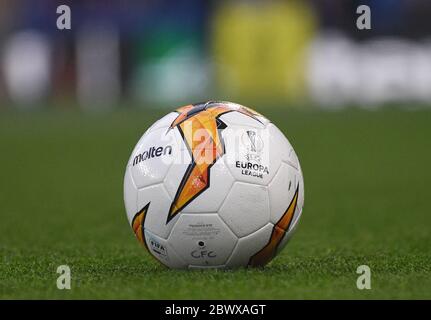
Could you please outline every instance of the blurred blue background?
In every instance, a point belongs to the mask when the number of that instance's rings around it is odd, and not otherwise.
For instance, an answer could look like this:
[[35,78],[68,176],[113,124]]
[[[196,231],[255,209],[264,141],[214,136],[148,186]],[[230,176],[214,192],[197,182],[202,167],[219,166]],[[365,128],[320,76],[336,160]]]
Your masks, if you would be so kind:
[[[365,1],[343,0],[285,1],[211,1],[188,0],[130,1],[110,1],[0,0],[0,109],[80,108],[86,110],[108,110],[129,106],[144,108],[166,108],[207,99],[218,99],[300,108],[314,107],[336,109],[354,105],[372,108],[395,103],[407,108],[427,107],[431,101],[431,23],[431,3],[421,0],[395,0]],[[371,7],[371,30],[358,30],[356,8],[363,3]],[[58,30],[57,25],[57,7],[64,4],[71,8],[71,30]]]

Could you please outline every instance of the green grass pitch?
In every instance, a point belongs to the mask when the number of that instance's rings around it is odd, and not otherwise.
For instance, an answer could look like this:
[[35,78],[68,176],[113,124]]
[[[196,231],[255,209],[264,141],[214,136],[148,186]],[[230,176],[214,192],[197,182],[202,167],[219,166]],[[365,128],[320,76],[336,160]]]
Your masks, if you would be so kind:
[[[404,112],[392,109],[373,112],[353,109],[333,113],[256,108],[275,122],[290,139],[301,160],[305,181],[305,208],[297,232],[280,256],[264,269],[228,271],[178,271],[165,269],[149,256],[136,240],[127,222],[122,197],[122,186],[125,164],[135,143],[148,126],[164,112],[122,111],[104,115],[84,115],[66,112],[18,114],[9,112],[0,114],[0,298],[72,298],[205,299],[258,299],[343,298],[348,299],[431,298],[431,111]],[[56,286],[56,267],[63,263],[72,268],[72,290],[58,290]],[[371,267],[372,290],[357,290],[356,285],[356,268],[363,263]]]

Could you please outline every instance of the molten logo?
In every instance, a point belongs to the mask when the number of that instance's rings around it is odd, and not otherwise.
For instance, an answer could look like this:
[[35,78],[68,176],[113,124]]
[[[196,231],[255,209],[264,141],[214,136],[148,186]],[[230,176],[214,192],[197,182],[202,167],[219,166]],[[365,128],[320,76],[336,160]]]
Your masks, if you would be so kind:
[[172,146],[168,145],[164,147],[151,147],[147,150],[141,153],[136,156],[135,157],[133,161],[133,166],[143,161],[156,157],[160,157],[161,155],[172,154]]

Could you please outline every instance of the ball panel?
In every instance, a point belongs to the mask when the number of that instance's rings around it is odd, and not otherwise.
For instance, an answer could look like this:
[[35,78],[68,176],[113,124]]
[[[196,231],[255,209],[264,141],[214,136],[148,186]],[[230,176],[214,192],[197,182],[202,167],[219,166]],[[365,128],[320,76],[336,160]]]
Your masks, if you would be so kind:
[[[189,141],[185,141],[184,136],[180,134],[180,129],[175,127],[174,131],[176,135],[180,151],[176,160],[171,166],[164,181],[165,186],[169,194],[175,201],[176,205],[181,208],[181,211],[191,213],[205,213],[216,212],[220,207],[234,180],[224,163],[223,156],[215,158],[212,155],[214,150],[205,145],[204,152],[208,152],[209,158],[195,158],[193,164]],[[201,142],[202,135],[198,135],[194,138]],[[212,138],[212,135],[205,137]]]
[[179,219],[175,224],[168,239],[169,243],[188,265],[197,266],[217,266],[225,264],[233,249],[237,241],[237,238],[216,214],[187,214],[181,213]]
[[261,119],[257,117],[253,118],[247,115],[237,112],[233,111],[235,112],[231,112],[224,114],[220,117],[222,121],[226,123],[228,127],[231,126],[242,126],[252,128],[263,129],[265,128],[265,124],[261,121]]
[[277,254],[279,254],[284,248],[290,240],[295,232],[296,229],[299,221],[299,217],[300,217],[302,213],[302,209],[298,208],[291,226],[282,239],[277,248]]
[[226,267],[230,268],[245,267],[248,265],[250,258],[265,246],[268,242],[270,238],[272,230],[274,226],[269,223],[262,228],[258,230],[247,236],[240,238],[226,265]]
[[291,224],[285,235],[282,240],[279,244],[277,248],[277,253],[278,253],[284,248],[291,238],[295,231],[297,227],[299,221],[302,214],[304,201],[304,185],[303,181],[302,172],[300,171],[295,171],[295,178],[297,182],[298,186],[298,197],[297,204]]
[[148,210],[146,214],[144,228],[164,239],[168,237],[173,225],[177,218],[175,216],[171,223],[167,224],[167,220],[171,199],[162,184],[159,184],[139,189],[137,193],[137,197],[138,211],[149,203]]
[[[301,209],[300,214],[302,214],[302,210],[304,205],[305,193],[305,189],[304,180],[302,172],[301,166],[299,166],[299,170],[297,174],[297,179],[299,182],[299,191],[298,208],[300,208]],[[299,214],[298,219],[300,216]]]
[[182,269],[187,267],[187,264],[179,257],[175,251],[169,244],[167,240],[161,238],[147,230],[145,230],[145,234],[146,246],[148,250],[153,256],[155,258],[159,261],[164,265],[170,268]]
[[238,237],[242,237],[248,235],[261,228],[268,223],[270,218],[269,199],[266,187],[262,186],[239,182],[235,182],[232,188],[219,211],[219,215],[229,227]]
[[[136,144],[132,152],[132,155],[136,153],[136,149],[140,146],[149,133],[158,129],[166,128],[167,129],[178,114],[179,113],[173,112],[171,112],[162,118],[158,120],[149,127],[140,138]],[[129,165],[130,163],[130,158],[129,160]],[[133,158],[131,158],[132,160],[133,162]]]
[[264,126],[268,124],[270,121],[265,117],[264,116],[253,109],[239,104],[227,101],[221,101],[219,102],[229,106],[233,109],[244,109],[254,116],[255,117],[260,120],[260,122],[264,124]]
[[276,224],[285,212],[289,204],[295,193],[297,186],[297,170],[283,162],[280,167],[275,176],[268,186],[269,198],[271,214],[271,219],[270,221],[274,224]]
[[130,168],[128,167],[127,166],[124,178],[124,188],[123,190],[124,200],[126,211],[127,216],[129,223],[130,224],[134,215],[135,215],[138,210],[137,209],[137,189],[133,181],[131,174]]
[[160,119],[153,124],[147,131],[147,132],[151,132],[162,128],[168,128],[172,123],[178,115],[178,113],[176,112],[171,112]]
[[271,123],[266,127],[271,137],[272,149],[274,149],[278,152],[274,153],[283,161],[291,165],[298,170],[299,162],[295,152],[291,144],[284,134],[273,124]]
[[151,185],[159,183],[163,181],[169,168],[177,156],[179,149],[174,134],[172,130],[168,131],[164,128],[153,131],[147,134],[137,146],[129,161],[128,165],[131,169],[134,182],[138,189]]
[[177,128],[171,130],[175,138],[178,147],[178,151],[173,162],[170,167],[168,171],[164,180],[164,185],[172,199],[174,198],[182,179],[190,164],[192,160],[190,153],[182,137]]
[[294,149],[291,149],[288,159],[283,159],[283,161],[290,165],[298,170],[300,170],[300,165],[296,152],[295,153]]
[[293,218],[291,229],[295,229],[298,222],[302,214],[304,201],[304,183],[302,174],[301,170],[296,173],[296,180],[298,181],[299,185],[299,190],[297,206],[294,217]]
[[[234,179],[225,165],[221,157],[210,169],[210,177],[208,187],[188,204],[182,211],[185,213],[213,213],[218,211],[231,188],[234,182]],[[169,187],[170,191],[170,195],[174,194],[178,189],[181,179],[185,172],[185,170],[181,172],[175,168],[175,163],[168,174],[168,176],[165,182]],[[172,182],[176,180],[176,185]]]

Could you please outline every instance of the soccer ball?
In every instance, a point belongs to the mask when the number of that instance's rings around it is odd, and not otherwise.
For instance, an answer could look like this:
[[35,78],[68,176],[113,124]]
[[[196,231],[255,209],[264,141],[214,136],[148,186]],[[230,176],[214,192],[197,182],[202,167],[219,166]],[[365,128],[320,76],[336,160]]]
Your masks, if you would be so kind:
[[296,227],[302,212],[304,197],[303,177],[297,156],[290,143],[279,129],[262,115],[246,107],[229,102],[210,101],[205,103],[184,106],[155,122],[142,136],[133,151],[127,165],[124,181],[124,199],[128,220],[136,237],[159,262],[171,268],[230,268],[252,266],[263,266],[273,259],[287,243]]

